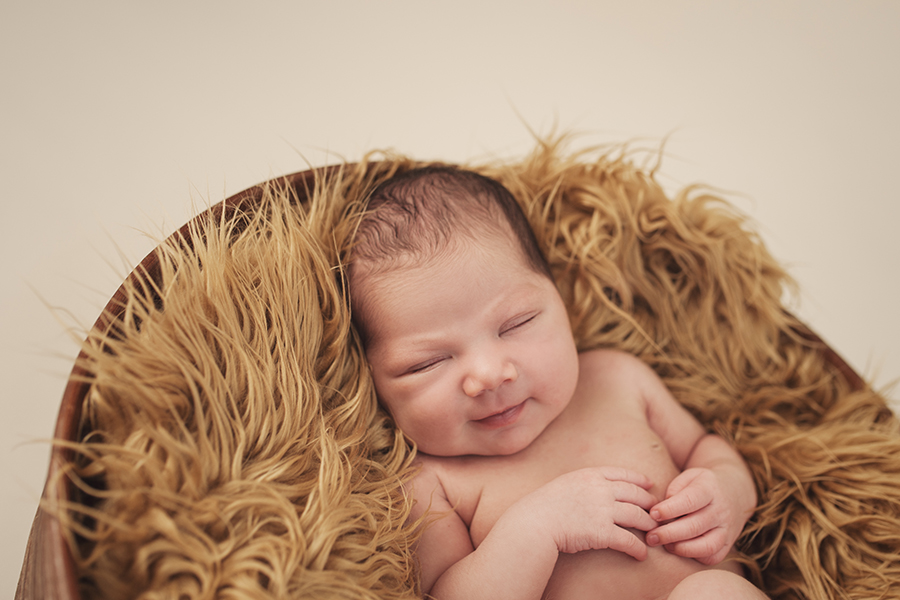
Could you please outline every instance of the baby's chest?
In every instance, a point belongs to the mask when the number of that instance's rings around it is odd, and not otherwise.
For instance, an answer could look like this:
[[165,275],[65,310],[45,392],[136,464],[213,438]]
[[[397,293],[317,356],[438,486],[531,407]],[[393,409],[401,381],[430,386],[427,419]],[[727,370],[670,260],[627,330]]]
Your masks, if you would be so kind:
[[445,485],[449,500],[468,526],[473,543],[478,546],[502,514],[518,500],[565,473],[588,467],[615,466],[628,468],[644,474],[655,483],[650,491],[661,499],[668,484],[677,472],[663,443],[642,418],[616,419],[616,426],[607,426],[602,422],[584,423],[577,427],[548,431],[523,453],[510,457],[471,458],[447,470],[448,480]]

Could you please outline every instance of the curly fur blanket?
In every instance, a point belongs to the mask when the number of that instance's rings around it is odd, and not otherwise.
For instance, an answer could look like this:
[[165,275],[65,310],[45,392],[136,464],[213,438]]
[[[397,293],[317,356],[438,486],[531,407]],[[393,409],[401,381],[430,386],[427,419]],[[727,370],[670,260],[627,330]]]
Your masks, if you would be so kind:
[[[405,523],[410,508],[401,492],[414,452],[381,411],[342,295],[340,271],[367,194],[382,180],[417,163],[397,155],[374,154],[358,164],[325,169],[308,191],[268,183],[237,205],[209,211],[157,249],[161,273],[152,277],[138,270],[127,282],[120,318],[88,336],[83,367],[91,374],[76,468],[71,473],[81,497],[68,511],[83,597],[198,598],[322,597],[335,598],[409,598],[417,595],[412,528]],[[627,152],[614,149],[567,153],[560,142],[547,142],[519,162],[472,167],[503,182],[521,202],[553,267],[580,348],[616,347],[639,356],[661,375],[675,395],[706,424],[733,442],[750,464],[762,501],[739,543],[755,582],[774,598],[879,598],[900,596],[900,430],[884,399],[866,387],[854,389],[781,304],[788,277],[730,205],[697,187],[668,198],[649,171],[634,165]]]

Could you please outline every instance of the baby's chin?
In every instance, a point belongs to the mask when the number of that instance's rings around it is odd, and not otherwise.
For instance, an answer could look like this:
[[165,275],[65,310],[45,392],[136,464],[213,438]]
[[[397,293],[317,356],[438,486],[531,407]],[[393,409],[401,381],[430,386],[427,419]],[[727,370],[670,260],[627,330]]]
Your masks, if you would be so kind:
[[417,444],[418,452],[437,457],[446,457],[479,456],[485,457],[496,456],[511,456],[526,449],[540,435],[540,431],[536,434],[528,435],[508,436],[508,439],[486,441],[482,440],[470,443],[463,443],[451,446],[425,443]]

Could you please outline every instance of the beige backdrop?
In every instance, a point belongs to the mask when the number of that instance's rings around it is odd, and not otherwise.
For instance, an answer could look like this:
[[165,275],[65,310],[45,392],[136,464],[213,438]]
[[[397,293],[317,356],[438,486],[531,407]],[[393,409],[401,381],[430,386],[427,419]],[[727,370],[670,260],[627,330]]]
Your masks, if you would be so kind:
[[195,205],[213,202],[269,177],[359,155],[367,149],[390,146],[416,157],[457,161],[488,156],[519,156],[532,145],[528,126],[545,134],[555,124],[585,133],[584,144],[637,139],[650,148],[670,136],[660,179],[670,190],[699,180],[735,192],[734,201],[755,219],[773,253],[788,265],[802,288],[793,308],[857,368],[881,386],[900,376],[899,246],[900,202],[895,182],[900,155],[900,3],[893,1],[693,1],[417,2],[345,0],[341,2],[64,2],[59,0],[0,3],[0,181],[3,194],[0,357],[4,415],[0,420],[0,597],[12,597],[28,532],[46,470],[49,437],[67,374],[77,350],[65,328],[90,324],[126,274],[156,243],[141,232],[163,235],[189,219]]

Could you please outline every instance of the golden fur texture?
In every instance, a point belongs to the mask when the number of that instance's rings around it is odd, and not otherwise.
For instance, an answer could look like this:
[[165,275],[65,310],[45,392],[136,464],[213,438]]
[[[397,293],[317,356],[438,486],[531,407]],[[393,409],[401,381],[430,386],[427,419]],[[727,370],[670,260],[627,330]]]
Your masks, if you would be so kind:
[[[382,180],[415,164],[400,156],[376,154],[357,165],[329,170],[301,204],[287,190],[267,185],[261,202],[196,220],[187,240],[177,236],[159,247],[162,280],[151,284],[139,274],[127,284],[126,317],[106,331],[95,330],[87,340],[84,367],[92,374],[75,482],[91,500],[70,508],[71,526],[78,536],[77,561],[85,597],[198,598],[408,598],[416,595],[413,528],[404,524],[410,508],[402,492],[414,454],[380,409],[341,293],[339,273],[367,194]],[[700,188],[689,188],[670,200],[650,173],[616,150],[567,153],[561,141],[541,143],[522,161],[473,167],[503,182],[522,204],[549,259],[568,308],[579,349],[614,347],[634,353],[655,368],[676,396],[706,424],[733,442],[751,465],[762,501],[739,544],[756,582],[774,598],[876,598],[900,596],[900,431],[883,398],[868,389],[853,391],[781,306],[787,276],[733,208]]]

